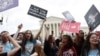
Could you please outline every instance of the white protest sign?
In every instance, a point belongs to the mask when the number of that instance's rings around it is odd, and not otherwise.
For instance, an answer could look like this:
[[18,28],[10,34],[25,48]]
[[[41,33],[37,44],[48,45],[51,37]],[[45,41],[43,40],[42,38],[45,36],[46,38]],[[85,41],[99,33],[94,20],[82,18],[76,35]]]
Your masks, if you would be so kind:
[[66,19],[70,22],[74,21],[74,19],[72,15],[71,15],[69,11],[66,11],[62,13]]

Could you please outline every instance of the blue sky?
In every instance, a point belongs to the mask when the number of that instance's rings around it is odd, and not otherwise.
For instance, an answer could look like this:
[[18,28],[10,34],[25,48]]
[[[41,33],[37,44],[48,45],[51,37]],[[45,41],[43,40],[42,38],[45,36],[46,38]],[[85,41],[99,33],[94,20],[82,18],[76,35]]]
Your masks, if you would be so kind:
[[[29,15],[27,15],[27,13],[31,4],[38,6],[47,10],[48,10],[48,12],[47,17],[52,16],[61,17],[59,18],[64,18],[64,15],[63,17],[62,12],[67,11],[69,11],[75,19],[75,21],[80,22],[81,22],[81,26],[87,26],[86,22],[84,18],[85,15],[89,9],[92,5],[93,3],[99,11],[100,13],[100,0],[19,0],[19,6],[5,11],[4,12],[0,12],[0,16],[2,16],[3,14],[4,20],[3,25],[0,25],[0,32],[4,30],[6,30],[10,32],[11,33],[12,33],[16,32],[17,28],[18,25],[22,23],[23,25],[22,31],[29,29],[39,29],[40,26],[39,21],[40,19],[37,18]],[[99,26],[98,28],[95,30],[98,30]],[[7,19],[7,23],[6,21]]]

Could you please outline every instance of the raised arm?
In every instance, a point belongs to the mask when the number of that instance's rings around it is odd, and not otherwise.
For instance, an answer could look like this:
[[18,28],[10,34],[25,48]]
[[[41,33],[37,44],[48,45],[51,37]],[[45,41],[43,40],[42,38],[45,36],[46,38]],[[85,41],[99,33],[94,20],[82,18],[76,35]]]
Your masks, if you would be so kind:
[[48,40],[49,32],[49,28],[45,26],[45,40]]
[[21,23],[19,26],[18,24],[18,28],[17,31],[14,35],[13,38],[16,39],[17,39],[18,33],[19,33],[23,26]]
[[11,51],[7,52],[7,56],[13,56],[16,52],[20,50],[21,47],[20,46],[15,39],[13,39],[7,32],[8,38],[12,43],[14,47]]
[[46,21],[45,19],[42,23],[41,27],[39,31],[35,37],[37,38],[35,39],[39,39],[40,34],[42,30],[45,20]]
[[60,37],[61,41],[62,39],[63,30],[62,30],[59,37]]
[[91,32],[91,27],[89,27],[89,29],[88,36]]

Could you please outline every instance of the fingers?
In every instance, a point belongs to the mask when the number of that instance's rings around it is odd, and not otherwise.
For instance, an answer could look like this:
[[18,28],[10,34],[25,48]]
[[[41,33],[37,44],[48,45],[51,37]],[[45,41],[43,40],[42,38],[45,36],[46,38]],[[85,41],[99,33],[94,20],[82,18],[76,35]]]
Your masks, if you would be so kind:
[[18,27],[18,29],[21,29],[23,26],[23,24],[20,24]]

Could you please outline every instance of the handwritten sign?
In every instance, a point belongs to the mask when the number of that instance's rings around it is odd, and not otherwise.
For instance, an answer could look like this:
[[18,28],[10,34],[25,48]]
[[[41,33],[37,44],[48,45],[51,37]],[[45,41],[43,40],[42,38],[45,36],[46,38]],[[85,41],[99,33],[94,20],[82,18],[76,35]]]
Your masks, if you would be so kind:
[[64,20],[64,22],[63,20],[60,26],[60,30],[72,32],[78,33],[80,29],[80,23],[78,22],[69,22]]
[[45,19],[47,14],[47,10],[44,9],[36,6],[35,5],[31,5],[29,10],[28,13],[30,15],[43,19]]

